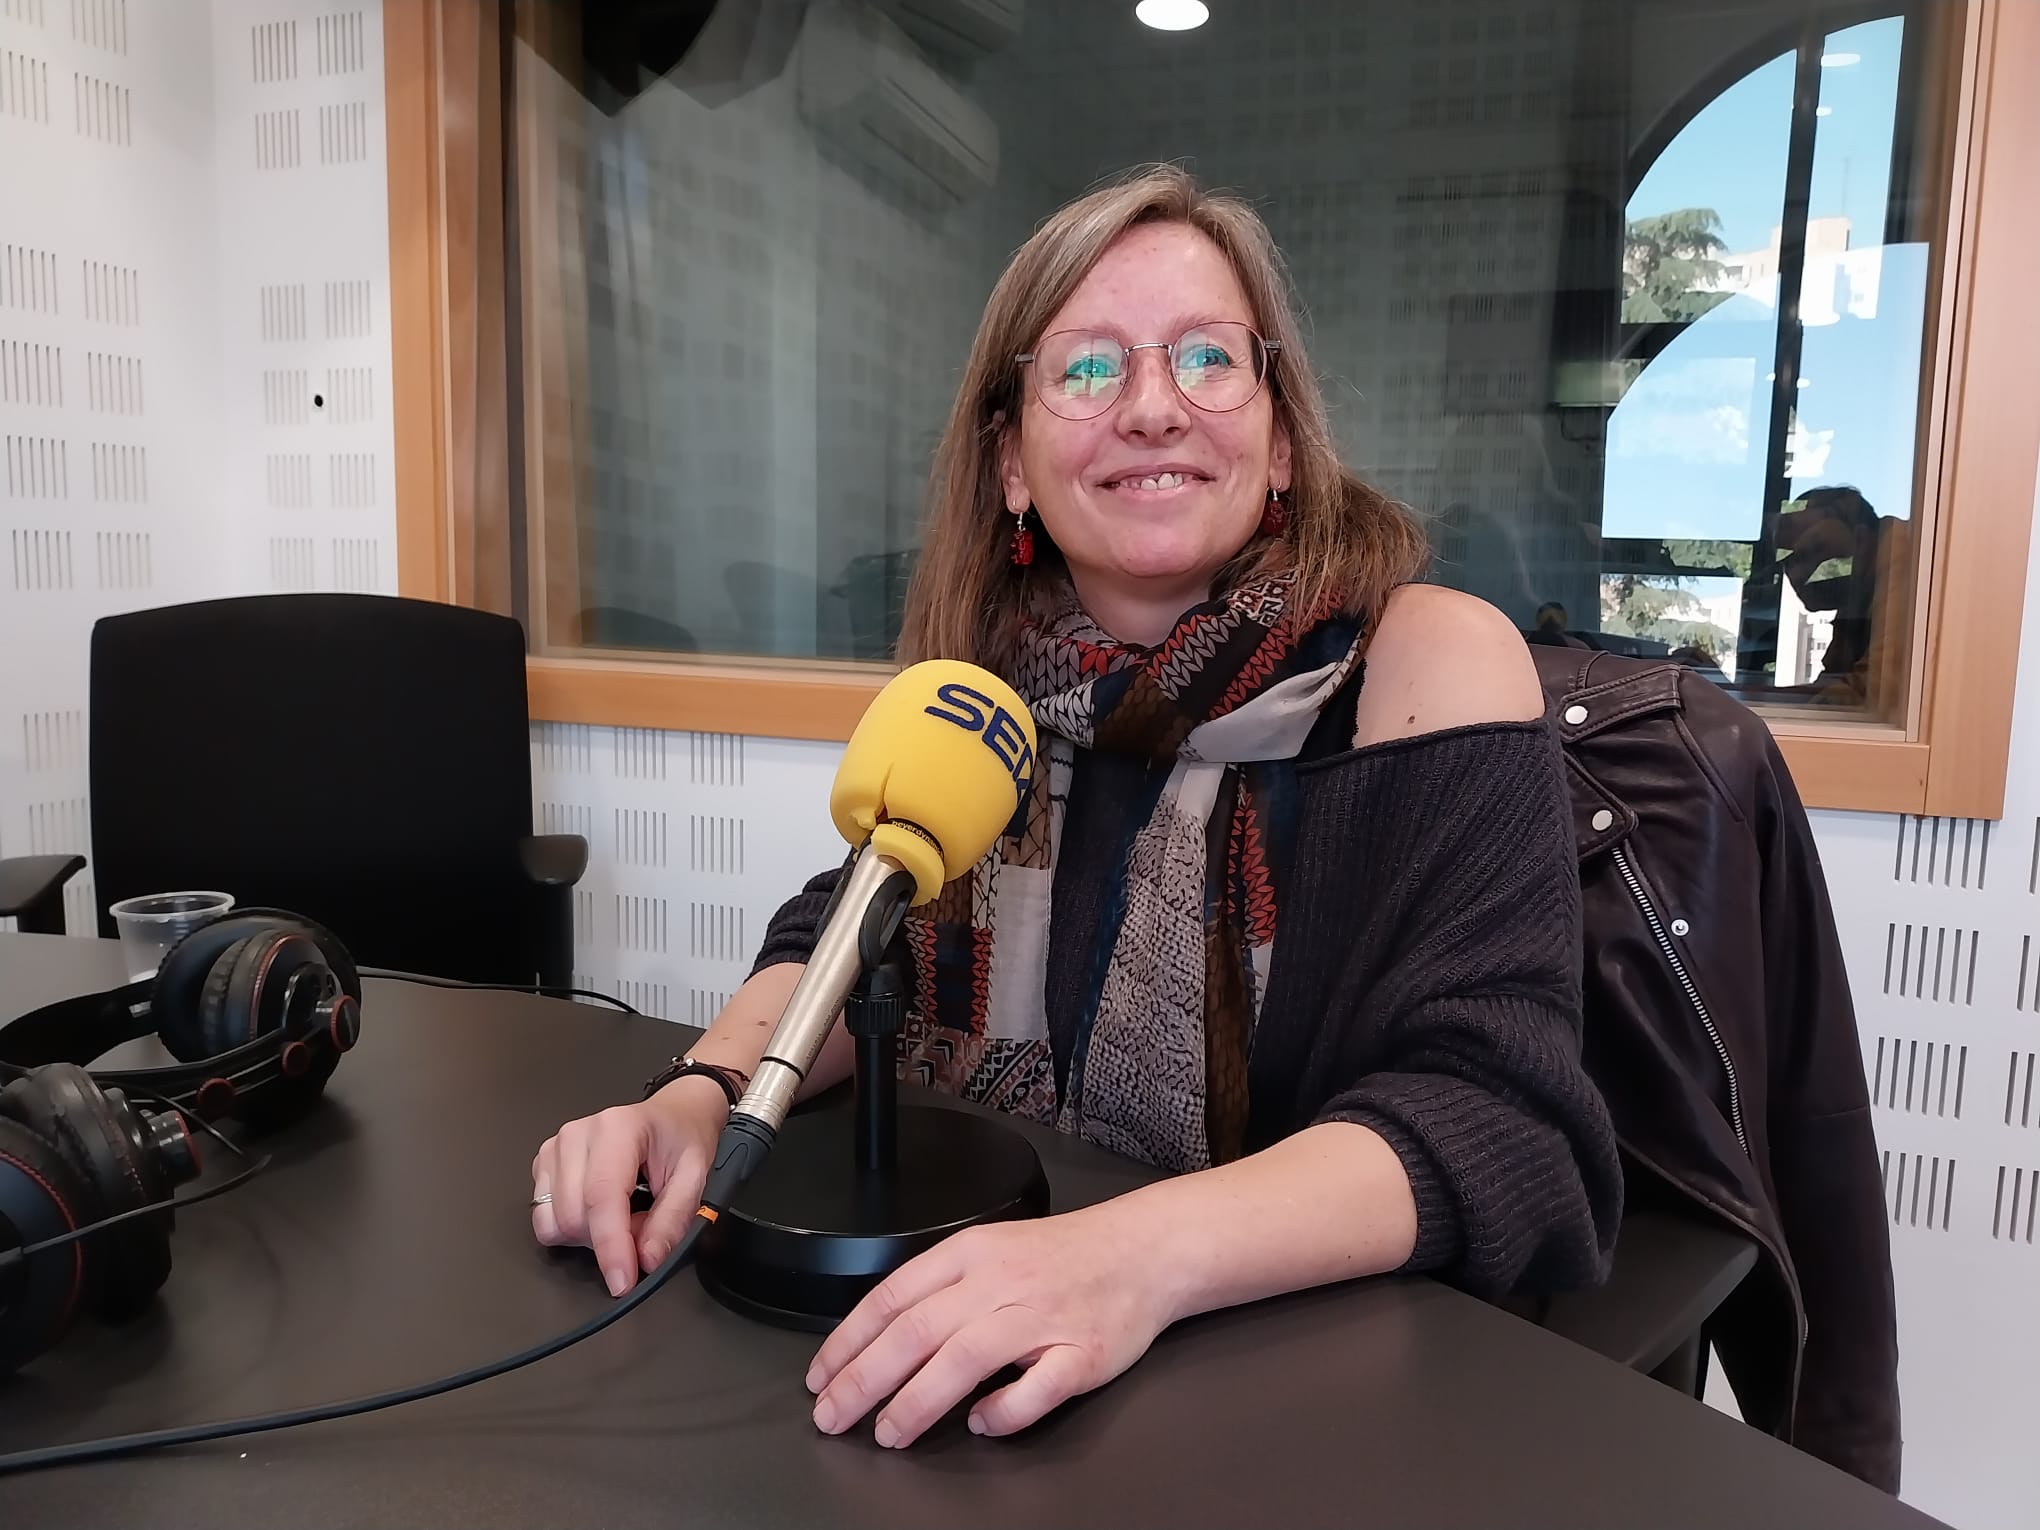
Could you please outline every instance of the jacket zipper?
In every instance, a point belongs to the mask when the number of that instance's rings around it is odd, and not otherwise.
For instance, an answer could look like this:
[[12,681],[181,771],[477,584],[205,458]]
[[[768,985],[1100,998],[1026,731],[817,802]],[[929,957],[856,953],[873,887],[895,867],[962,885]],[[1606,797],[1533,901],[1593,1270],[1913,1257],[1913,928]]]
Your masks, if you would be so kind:
[[1613,859],[1712,1044],[1726,1075],[1731,1123],[1736,1139],[1746,1157],[1751,1156],[1741,1109],[1738,1080],[1728,1051],[1672,941],[1628,859],[1625,847],[1617,844],[1612,850]]

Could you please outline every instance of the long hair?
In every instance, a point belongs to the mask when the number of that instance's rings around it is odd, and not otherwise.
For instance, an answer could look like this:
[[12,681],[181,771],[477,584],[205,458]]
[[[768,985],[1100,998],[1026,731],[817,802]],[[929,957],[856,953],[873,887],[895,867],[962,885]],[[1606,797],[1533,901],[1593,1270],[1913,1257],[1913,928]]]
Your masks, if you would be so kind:
[[1008,556],[1013,520],[1004,503],[999,464],[1002,434],[1020,420],[1023,385],[1015,355],[1029,349],[1110,245],[1130,228],[1156,222],[1182,223],[1206,235],[1227,256],[1248,299],[1255,329],[1277,345],[1268,381],[1273,407],[1292,444],[1292,477],[1287,528],[1281,537],[1252,539],[1217,578],[1220,590],[1286,572],[1295,574],[1294,608],[1301,612],[1337,612],[1372,620],[1397,584],[1419,577],[1429,562],[1425,536],[1414,514],[1366,484],[1340,462],[1330,437],[1323,398],[1305,352],[1283,260],[1259,214],[1237,197],[1205,192],[1185,170],[1165,165],[1145,169],[1072,202],[1046,220],[1015,254],[990,296],[931,469],[922,553],[907,592],[898,656],[903,663],[946,656],[1007,673],[1031,582],[1058,573],[1062,562],[1045,535],[1037,539],[1048,555],[1023,571]]

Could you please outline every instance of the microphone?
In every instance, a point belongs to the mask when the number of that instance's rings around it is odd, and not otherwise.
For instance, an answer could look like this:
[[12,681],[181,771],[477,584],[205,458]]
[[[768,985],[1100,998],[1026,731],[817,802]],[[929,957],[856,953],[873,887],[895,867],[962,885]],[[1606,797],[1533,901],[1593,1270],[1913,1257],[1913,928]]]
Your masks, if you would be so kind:
[[875,697],[847,745],[830,793],[830,818],[858,852],[825,913],[813,953],[770,1039],[755,1075],[732,1112],[703,1192],[704,1217],[712,1221],[768,1154],[801,1086],[862,974],[879,961],[908,907],[932,901],[945,883],[970,870],[1014,819],[1031,786],[1037,740],[1028,707],[1004,681],[976,665],[933,659],[905,668]]

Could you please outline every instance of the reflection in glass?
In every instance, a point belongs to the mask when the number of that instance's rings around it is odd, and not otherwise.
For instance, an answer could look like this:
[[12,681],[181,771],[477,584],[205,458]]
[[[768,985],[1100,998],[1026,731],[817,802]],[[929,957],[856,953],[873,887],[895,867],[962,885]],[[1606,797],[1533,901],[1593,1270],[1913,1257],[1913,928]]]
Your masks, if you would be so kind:
[[[1762,519],[1769,385],[1777,334],[1777,221],[1784,196],[1795,59],[1788,51],[1756,69],[1715,96],[1669,144],[1630,196],[1625,212],[1623,390],[1609,422],[1603,529],[1610,539],[1752,539]],[[1773,250],[1744,250],[1768,228]]]
[[[1746,694],[1887,713],[1903,686],[1916,554],[1910,529],[1930,247],[1908,232],[1892,193],[1907,22],[1895,14],[1835,32],[1757,67],[1692,118],[1645,175],[1629,203],[1624,317],[1656,352],[1636,370],[1610,420],[1605,530],[1630,550],[1630,567],[1603,571],[1603,629],[1702,658]],[[1818,70],[1813,120],[1792,132],[1795,81]],[[1692,541],[1704,562],[1735,569],[1727,582],[1670,553],[1675,541]],[[1677,572],[1647,570],[1654,556],[1674,562]]]
[[[889,655],[918,536],[928,464],[991,280],[1041,216],[1106,175],[1162,158],[1256,198],[1291,265],[1343,456],[1432,518],[1437,577],[1498,603],[1533,640],[1674,656],[1745,695],[1891,714],[1913,625],[1915,456],[1940,192],[1949,8],[1893,3],[1883,16],[1824,0],[1723,0],[1702,10],[1632,0],[1548,0],[1479,10],[1408,0],[1345,7],[1290,0],[1220,8],[1195,32],[1164,34],[1097,0],[733,0],[693,7],[617,2],[518,6],[514,145],[525,259],[524,393],[548,465],[522,483],[538,646],[880,662]],[[1049,377],[1061,408],[1107,407],[1124,368],[1169,363],[1190,398],[1218,398],[1242,351],[1168,363],[1153,335],[1101,337]]]

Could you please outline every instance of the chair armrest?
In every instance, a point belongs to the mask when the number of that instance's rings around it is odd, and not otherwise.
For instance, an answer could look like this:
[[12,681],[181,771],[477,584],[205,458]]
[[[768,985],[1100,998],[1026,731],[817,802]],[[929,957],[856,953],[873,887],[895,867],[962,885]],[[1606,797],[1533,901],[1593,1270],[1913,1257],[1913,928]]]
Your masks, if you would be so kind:
[[0,859],[0,916],[14,916],[24,932],[62,934],[65,928],[61,894],[64,884],[87,864],[84,857],[73,854],[53,854]]
[[519,844],[520,863],[528,882],[539,887],[573,887],[587,869],[589,854],[587,841],[579,835],[541,835],[524,837]]
[[1624,1365],[1650,1373],[1698,1336],[1700,1329],[1754,1267],[1758,1250],[1753,1242],[1731,1230],[1702,1220],[1645,1210],[1626,1217],[1619,1233],[1609,1281],[1597,1289],[1563,1293],[1550,1298],[1540,1315],[1541,1325]]
[[587,868],[589,851],[586,839],[577,835],[525,836],[519,843],[520,863],[532,890],[532,947],[539,983],[549,987],[567,987],[573,982],[574,940],[573,889]]

